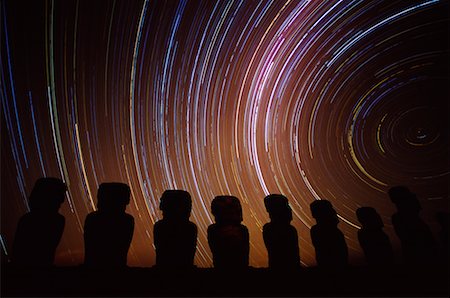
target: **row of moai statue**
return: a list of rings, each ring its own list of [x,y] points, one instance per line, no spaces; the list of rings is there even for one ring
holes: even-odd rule
[[[54,260],[56,248],[61,238],[65,224],[65,219],[58,211],[64,200],[67,188],[64,182],[56,178],[39,178],[36,183],[29,197],[30,212],[21,217],[18,224],[13,245],[12,263],[18,266],[51,266]],[[84,225],[84,235],[85,253],[84,265],[88,267],[126,267],[128,251],[132,240],[134,228],[134,217],[126,213],[126,207],[130,201],[130,187],[122,183],[102,183],[99,187],[97,195],[97,210],[87,215]],[[191,195],[185,190],[166,190],[160,200],[160,208],[164,217],[154,224],[154,243],[156,251],[156,267],[161,268],[193,268],[197,242],[197,226],[189,220],[192,207]],[[220,269],[240,269],[247,268],[249,264],[249,233],[247,227],[242,224],[243,214],[239,199],[233,196],[216,196],[211,203],[211,211],[216,221],[208,227],[207,234],[208,242],[213,258],[214,267]],[[398,210],[392,217],[392,223],[401,243],[404,264],[430,264],[436,261],[437,245],[429,228],[419,216],[421,208],[417,197],[404,186],[396,186],[389,190],[388,195]],[[271,220],[263,226],[263,239],[268,252],[269,268],[286,270],[300,268],[300,257],[297,231],[291,224],[293,217],[287,197],[279,194],[272,194],[264,197],[264,204]],[[311,213],[316,222],[310,231],[312,243],[315,249],[317,265],[321,267],[340,268],[348,265],[348,250],[344,235],[338,228],[339,219],[335,210],[328,200],[315,200],[310,205]],[[370,207],[362,207],[356,210],[356,215],[362,226],[358,231],[358,239],[369,265],[380,266],[394,264],[394,255],[390,239],[383,230],[383,221],[375,209]],[[442,228],[440,234],[442,251],[448,252],[448,213],[442,212],[436,217]]]

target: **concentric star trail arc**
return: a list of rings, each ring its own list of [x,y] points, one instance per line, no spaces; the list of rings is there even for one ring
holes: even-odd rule
[[[234,195],[241,200],[245,223],[250,233],[250,265],[258,267],[267,266],[267,254],[262,237],[262,227],[269,219],[262,198],[271,193],[282,193],[288,198],[294,215],[293,224],[298,231],[301,262],[308,267],[316,263],[309,232],[314,222],[308,206],[315,200],[328,199],[337,210],[353,263],[358,263],[362,255],[357,238],[358,222],[354,211],[361,206],[373,206],[382,217],[386,230],[397,249],[398,243],[389,219],[395,210],[386,193],[391,185],[406,185],[417,194],[423,207],[422,216],[435,229],[435,211],[448,211],[448,180],[450,172],[448,150],[448,74],[449,48],[443,37],[449,34],[448,1],[244,1],[240,0],[220,1],[65,1],[43,0],[22,4],[12,1],[2,1],[1,86],[2,116],[2,211],[1,246],[9,253],[18,217],[28,210],[27,198],[36,179],[43,176],[61,177],[69,186],[68,199],[61,211],[66,219],[66,228],[55,259],[58,265],[83,263],[83,222],[87,214],[95,209],[97,188],[101,182],[116,181],[127,183],[132,190],[132,200],[126,211],[134,216],[136,224],[128,260],[129,266],[152,266],[155,262],[152,225],[160,219],[159,200],[165,189],[186,189],[194,199],[191,220],[198,225],[198,246],[194,263],[201,267],[213,266],[206,236],[207,227],[215,221],[209,209],[215,195]]]

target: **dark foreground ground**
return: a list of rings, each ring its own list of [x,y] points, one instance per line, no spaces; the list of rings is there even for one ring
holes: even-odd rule
[[[62,267],[45,270],[20,270],[2,265],[1,280],[1,296],[59,296],[148,296],[255,296],[367,296],[449,297],[449,272],[447,266],[427,268],[412,268],[396,267],[373,270],[363,267],[350,268],[344,271],[322,271],[317,268],[307,268],[293,272],[272,272],[267,269],[251,268],[245,272],[235,273],[218,272],[213,269],[200,268],[182,272],[161,271],[154,268],[129,268],[121,270],[90,271],[82,267]]]

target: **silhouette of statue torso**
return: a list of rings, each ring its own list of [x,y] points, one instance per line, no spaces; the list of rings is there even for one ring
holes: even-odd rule
[[[362,223],[362,227],[358,232],[358,240],[364,252],[367,263],[372,266],[380,266],[393,264],[393,251],[391,243],[388,236],[383,232],[383,223],[379,215],[374,208],[368,207],[364,207],[357,209],[356,213],[359,221]]]
[[[401,186],[390,188],[389,193],[391,200],[396,206],[398,211],[392,216],[392,221],[395,231],[401,242],[404,261],[413,264],[426,264],[431,263],[434,261],[436,250],[435,242],[430,229],[419,217],[419,213],[421,208],[416,196],[405,187]]]
[[[247,227],[241,224],[242,218],[242,208],[238,199],[232,196],[218,196],[212,201],[211,208],[216,222],[208,227],[208,242],[213,255],[213,263],[215,268],[222,269],[243,269],[248,267],[249,255],[249,235]]]
[[[290,224],[292,217],[292,211],[288,203],[287,198],[282,195],[270,195],[264,198],[264,202],[271,219],[271,223],[266,223],[263,228],[263,238],[268,252],[269,264],[269,268],[274,269],[283,269],[283,270],[300,268],[300,261],[297,230]]]
[[[65,218],[57,212],[64,201],[65,192],[67,188],[63,181],[57,178],[40,178],[36,182],[29,199],[30,203],[30,212],[21,217],[18,224],[13,245],[12,263],[19,266],[44,267],[53,265],[56,248],[60,241],[65,225]]]
[[[313,201],[310,206],[313,217],[317,220],[317,224],[312,227],[310,232],[313,245],[315,248],[317,265],[321,267],[345,267],[348,263],[348,250],[343,233],[337,228],[338,220],[336,212],[329,201],[324,200]]]
[[[438,223],[440,224],[441,228],[440,233],[439,231],[439,236],[441,244],[441,254],[444,260],[448,263],[450,258],[449,257],[450,252],[449,251],[449,213],[447,212],[438,212],[436,215]]]
[[[130,198],[130,190],[128,185],[120,183],[102,183],[99,188],[98,193],[98,202],[97,204],[98,210],[88,214],[85,220],[84,230],[85,252],[85,265],[97,267],[124,267],[127,263],[127,254],[132,239],[134,228],[134,218],[125,212],[126,206],[129,202]]]
[[[197,237],[197,226],[189,220],[192,204],[190,194],[182,190],[168,190],[163,193],[160,204],[160,208],[163,212],[163,219],[155,223],[154,228],[154,242],[156,250],[156,266],[163,268],[188,268],[193,266],[193,262],[196,249]]]

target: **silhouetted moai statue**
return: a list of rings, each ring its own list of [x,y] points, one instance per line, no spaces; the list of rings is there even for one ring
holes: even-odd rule
[[[134,218],[125,212],[126,208],[130,201],[130,189],[128,185],[121,183],[102,183],[99,187],[97,195],[97,206],[98,210],[87,215],[84,226],[85,256],[85,265],[93,267],[125,267],[127,263],[127,255],[132,238],[134,229]]]
[[[317,224],[312,227],[310,232],[313,246],[315,247],[317,265],[324,268],[333,268],[344,267],[348,265],[348,251],[344,236],[342,232],[337,227],[339,221],[335,210],[330,202],[326,200],[316,200],[310,204],[310,207],[312,215],[316,220]]]
[[[415,194],[410,192],[409,189],[403,186],[396,186],[389,189],[388,193],[391,200],[396,206],[397,212],[392,217],[392,221],[395,231],[401,242],[404,261],[410,264],[429,264],[434,262],[436,251],[436,245],[433,237],[428,225],[423,222],[419,215],[421,208],[420,204]]]
[[[437,220],[441,227],[441,229],[439,233],[439,236],[441,244],[441,249],[442,253],[441,254],[445,260],[445,261],[449,262],[449,253],[450,255],[449,246],[449,223],[450,225],[449,217],[449,213],[447,212],[438,212],[436,215]]]
[[[12,262],[19,266],[44,267],[53,265],[56,249],[60,241],[65,225],[65,217],[57,212],[64,201],[67,187],[63,181],[57,178],[46,177],[37,180],[29,197],[29,202],[30,212],[21,217],[18,223],[13,245]]]
[[[300,263],[298,239],[297,231],[290,223],[292,220],[292,211],[289,205],[288,200],[285,196],[278,194],[272,194],[265,197],[264,202],[266,209],[269,214],[271,221],[263,226],[263,234],[264,242],[268,252],[269,264],[269,268],[274,269],[291,270],[300,268]]]
[[[160,208],[163,213],[163,219],[155,223],[154,228],[154,242],[156,250],[156,266],[163,268],[189,268],[193,266],[193,261],[196,249],[197,237],[197,227],[193,222],[189,221],[192,205],[191,196],[187,191],[181,190],[166,190],[163,194],[160,201]]]
[[[213,263],[215,268],[228,270],[233,269],[244,269],[248,267],[249,257],[249,235],[247,227],[241,224],[243,218],[241,205],[238,199],[233,196],[216,196],[211,204],[212,213],[215,218],[215,223],[209,226],[207,231],[208,237],[208,242],[213,255]]]
[[[389,238],[383,230],[384,225],[380,216],[374,208],[370,207],[361,207],[356,210],[356,214],[359,221],[362,225],[362,227],[358,232],[358,240],[364,252],[367,263],[372,266],[381,266],[392,265],[394,260],[392,246]]]

